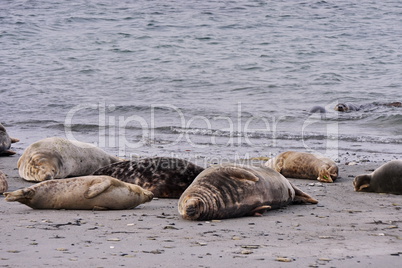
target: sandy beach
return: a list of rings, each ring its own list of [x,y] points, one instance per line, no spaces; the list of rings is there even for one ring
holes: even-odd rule
[[[0,202],[2,239],[0,241],[0,267],[42,267],[60,265],[67,267],[82,266],[101,267],[215,267],[398,267],[402,261],[402,198],[397,195],[369,193],[357,193],[353,191],[352,181],[355,175],[369,172],[383,163],[368,162],[351,165],[340,163],[340,177],[334,184],[324,184],[314,181],[289,179],[296,185],[320,201],[318,205],[293,205],[278,210],[268,211],[261,217],[251,217],[203,222],[184,221],[177,212],[177,199],[156,199],[132,210],[104,211],[35,210],[16,202],[6,202],[2,196]],[[9,192],[32,184],[19,177],[16,164],[20,154],[0,158],[0,169],[8,176]]]

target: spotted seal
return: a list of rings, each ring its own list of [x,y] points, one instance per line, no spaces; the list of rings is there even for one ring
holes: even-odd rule
[[[309,153],[290,151],[286,151],[271,159],[266,162],[265,165],[279,172],[283,175],[288,178],[292,178],[307,179],[316,180],[324,182],[332,182],[336,180],[338,176],[338,167],[334,161],[328,158],[318,155]]]
[[[137,185],[126,183],[108,176],[85,176],[59,180],[53,180],[41,182],[29,187],[11,192],[4,193],[8,202],[17,201],[30,207],[36,209],[53,209],[96,210],[105,210],[128,209],[133,208],[139,205],[152,200],[153,196],[152,192],[143,189]]]
[[[16,152],[11,150],[10,149],[12,143],[20,142],[19,141],[19,139],[13,138],[10,137],[7,132],[4,126],[0,123],[0,156],[3,155],[5,156],[12,155],[16,154]]]
[[[6,176],[0,169],[0,194],[2,194],[8,190],[8,185],[6,177]]]
[[[384,164],[378,168],[370,174],[360,175],[356,176],[353,182],[354,190],[360,192],[374,192],[381,193],[402,194],[402,160],[394,160]]]
[[[27,181],[41,181],[53,179],[60,179],[68,177],[83,176],[91,174],[98,169],[109,164],[121,161],[119,158],[108,154],[101,149],[91,144],[77,141],[72,141],[59,137],[52,137],[43,139],[32,144],[27,148],[19,159],[17,164],[20,176]]]
[[[168,198],[179,198],[185,189],[190,185],[197,175],[205,169],[183,159],[164,157],[154,157],[116,163],[110,165],[102,168],[94,172],[94,175],[108,175],[128,183],[132,183],[140,186],[154,193],[155,197]]]
[[[189,220],[208,220],[241,217],[255,215],[260,215],[267,210],[282,207],[294,202],[313,203],[318,203],[318,201],[291,184],[287,179],[277,172],[267,167],[263,166],[258,167],[238,164],[226,164],[209,167],[198,175],[191,185],[184,192],[178,202],[178,211],[183,218]]]

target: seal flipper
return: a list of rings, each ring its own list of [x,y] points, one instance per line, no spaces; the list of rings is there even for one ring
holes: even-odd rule
[[[358,175],[360,176],[356,176],[353,182],[354,188],[354,190],[358,192],[361,191],[368,191],[370,190],[365,188],[369,188],[370,186],[371,179],[371,175]]]
[[[315,199],[298,188],[291,183],[290,183],[293,188],[295,191],[295,196],[293,200],[293,203],[308,203],[317,204],[318,202],[319,201]]]
[[[15,138],[11,138],[11,143],[16,143],[20,141],[19,139]]]
[[[93,211],[100,211],[109,210],[109,209],[105,207],[95,206],[93,207]]]
[[[11,150],[7,150],[5,152],[4,150],[1,154],[0,152],[0,155],[8,156],[16,154],[17,153]]]
[[[222,167],[222,169],[231,179],[236,180],[249,180],[255,182],[259,181],[259,178],[255,175],[246,169],[241,168],[241,167],[230,166],[228,167]]]
[[[260,206],[252,210],[250,214],[254,216],[262,216],[263,213],[267,210],[272,208],[271,206],[267,205],[262,205],[264,206]]]
[[[29,188],[23,189],[17,190],[13,192],[6,192],[2,194],[6,197],[5,200],[9,202],[17,201],[21,202],[23,200],[30,199],[34,196],[35,192],[35,190]]]
[[[112,184],[110,180],[98,181],[100,180],[94,180],[92,184],[86,192],[84,193],[84,197],[88,199],[94,198],[95,197],[99,195],[108,189]]]

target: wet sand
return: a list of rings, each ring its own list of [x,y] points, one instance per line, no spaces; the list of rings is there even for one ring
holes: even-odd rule
[[[398,195],[354,192],[352,184],[354,176],[372,171],[383,162],[367,162],[354,165],[339,164],[341,177],[333,184],[323,184],[316,181],[289,179],[296,185],[320,201],[318,205],[293,205],[278,210],[268,211],[261,217],[250,217],[204,222],[195,222],[183,220],[177,212],[177,200],[169,199],[157,199],[131,210],[105,211],[34,210],[17,202],[7,202],[0,196],[0,222],[2,233],[0,241],[0,267],[42,267],[60,265],[67,267],[84,266],[97,267],[279,267],[397,267],[402,263],[402,196]],[[8,176],[9,192],[32,184],[19,178],[16,166],[19,155],[0,158],[0,169]]]

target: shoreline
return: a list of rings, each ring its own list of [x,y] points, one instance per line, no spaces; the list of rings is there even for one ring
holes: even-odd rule
[[[61,265],[68,267],[84,264],[99,267],[132,266],[134,260],[139,267],[176,267],[179,262],[180,266],[193,267],[224,267],[239,266],[258,267],[262,265],[269,265],[277,267],[287,267],[296,265],[300,267],[379,267],[397,267],[402,259],[402,199],[399,195],[354,192],[352,183],[354,176],[370,172],[384,163],[381,162],[366,162],[353,165],[339,164],[340,177],[333,184],[323,184],[316,181],[293,179],[288,179],[304,191],[320,201],[317,205],[293,205],[264,213],[262,217],[249,217],[212,221],[191,222],[183,219],[177,213],[177,199],[156,199],[131,210],[106,211],[50,210],[34,210],[17,202],[5,202],[4,197],[0,197],[1,224],[4,238],[0,240],[0,267],[26,267],[27,263],[34,267],[42,267],[46,265]],[[0,158],[0,168],[7,176],[10,191],[33,185],[19,177],[16,166],[20,153],[13,156]]]

